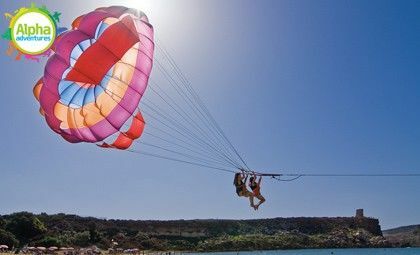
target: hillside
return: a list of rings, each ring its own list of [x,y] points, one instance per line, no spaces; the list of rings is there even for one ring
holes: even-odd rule
[[[382,236],[381,228],[377,219],[364,217],[304,218],[280,218],[249,220],[184,220],[160,221],[111,220],[62,214],[51,215],[43,214],[36,215],[25,212],[0,216],[0,243],[4,243],[10,246],[22,246],[28,244],[32,246],[60,246],[84,247],[96,245],[103,249],[112,248],[135,248],[157,250],[186,250],[209,251],[275,249],[340,247],[384,247],[389,245]]]
[[[384,236],[391,244],[395,246],[410,247],[420,247],[420,225],[411,225],[409,226],[405,226],[387,230],[383,231]]]

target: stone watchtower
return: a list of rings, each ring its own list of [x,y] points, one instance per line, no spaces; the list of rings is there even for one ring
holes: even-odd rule
[[[363,209],[356,209],[356,213],[355,217],[358,218],[364,218],[364,213]]]

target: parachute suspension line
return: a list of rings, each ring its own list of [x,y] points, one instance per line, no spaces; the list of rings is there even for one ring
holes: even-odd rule
[[[140,112],[143,112],[151,118],[161,123],[172,130],[173,130],[189,140],[208,148],[218,154],[222,153],[218,149],[208,143],[199,137],[184,125],[178,122],[172,118],[168,116],[168,114],[158,106],[152,103],[154,107],[150,106],[145,102],[150,100],[143,99],[141,103],[153,112],[162,117],[162,119],[158,118],[151,114],[143,108]],[[138,92],[131,88],[123,81],[115,77],[108,75],[105,76],[118,81],[126,85],[130,90],[125,93],[130,94],[133,92],[139,94]],[[224,155],[220,155],[225,158],[225,162],[227,160],[229,164],[233,165],[236,169],[238,166],[236,163],[232,162],[231,158],[230,158],[223,154]],[[121,99],[121,97],[108,89],[100,85],[102,89],[109,92],[106,94],[112,93],[111,98],[114,96]],[[155,109],[155,108],[161,109],[159,111]],[[166,119],[167,123],[164,122]]]
[[[149,112],[143,110],[144,113],[149,117],[153,119],[154,119],[159,122],[163,125],[169,128],[170,128],[177,133],[182,136],[189,140],[193,139],[185,135],[181,132],[176,129],[172,128],[166,123],[157,118],[151,114],[147,113]],[[228,162],[230,163],[229,160]]]
[[[191,116],[189,115],[170,97],[167,94],[164,90],[160,88],[158,84],[152,81],[152,84],[149,84],[149,86],[150,90],[156,94],[168,105],[175,111],[180,115],[182,115],[176,109],[176,107],[180,109],[187,117],[189,121],[185,119],[185,117],[182,118],[187,122],[194,123],[194,126],[199,130],[201,134],[205,136],[209,141],[213,141],[207,132],[201,128],[201,126],[195,122]],[[162,95],[157,91],[154,88],[155,86],[161,90]],[[172,105],[168,102],[169,100],[173,102],[174,105]],[[238,162],[235,162],[236,166],[239,166]],[[168,100],[167,100],[162,96],[165,95]],[[229,157],[231,161],[232,161],[232,157]],[[215,142],[211,144],[215,145]],[[218,147],[220,146],[215,146]]]
[[[208,119],[204,116],[203,112],[194,104],[191,99],[186,93],[174,79],[173,76],[169,75],[168,72],[158,60],[154,61],[160,66],[162,66],[157,68],[164,73],[165,78],[167,78],[169,83],[174,87],[177,92],[193,111],[193,112],[203,123],[207,123],[209,124],[204,124],[210,132],[210,133],[214,135],[214,131],[210,128],[211,124],[210,124]],[[232,155],[227,148],[222,142],[222,148],[225,152],[229,153],[230,157],[232,157]],[[220,143],[220,139],[216,136],[215,137]]]
[[[164,111],[159,112],[157,111],[152,107],[145,103],[145,99],[144,98],[141,102],[153,111],[162,116],[167,121],[171,124],[178,128],[187,133],[191,136],[193,140],[197,139],[201,142],[199,142],[202,146],[206,146],[213,150],[218,154],[223,153],[222,157],[227,158],[234,166],[235,164],[235,168],[239,168],[240,164],[236,163],[238,162],[233,162],[232,157],[228,157],[222,150],[218,149],[217,148],[214,143],[212,143],[213,139],[209,139],[209,140],[213,145],[213,146],[209,144],[209,142],[207,142],[202,139],[201,139],[194,134],[188,128],[167,116],[169,114],[166,114],[166,116],[163,115]],[[108,77],[119,81],[123,83],[127,86],[129,85],[125,83],[125,82],[115,77],[109,75],[105,75]],[[154,118],[152,114],[148,114],[148,113],[144,111],[147,114]],[[138,92],[131,88],[129,89],[133,90],[136,94],[136,91],[138,94]],[[129,65],[129,64],[122,62],[121,63],[128,65]],[[137,68],[131,65],[130,66],[134,68]],[[169,125],[165,125],[169,128],[170,128]],[[127,91],[128,94],[131,91]],[[115,95],[113,92],[113,95],[117,96],[119,95]],[[178,133],[180,133],[181,134],[182,133],[178,131]],[[161,122],[163,121],[157,120]],[[181,109],[183,108],[178,107]],[[167,100],[166,103],[168,103]],[[204,143],[205,145],[202,144]]]
[[[134,151],[130,149],[127,149],[126,151],[138,154],[141,154],[153,157],[179,162],[188,164],[198,166],[207,168],[212,169],[218,170],[231,173],[236,173],[236,171],[227,169],[226,168],[212,167],[214,166],[203,165],[199,163],[192,162],[180,159],[178,159],[170,157],[163,156],[156,154],[145,152],[138,151]]]
[[[179,129],[175,127],[171,127],[170,124],[167,123],[163,121],[159,118],[157,118],[152,114],[151,114],[143,108],[142,111],[145,114],[150,118],[155,120],[168,128],[174,131],[180,135],[188,140],[192,141],[194,144],[194,142],[200,144],[200,142],[194,141],[195,139],[178,130]],[[167,132],[161,129],[157,130],[165,133],[169,135],[173,138],[177,138],[178,137],[174,137],[174,134],[170,134]],[[233,165],[235,167],[231,162],[222,157],[221,160],[223,160],[229,164]],[[185,143],[186,144],[191,146],[191,144],[183,140],[178,138],[177,140],[179,140]],[[213,153],[215,152],[211,152],[213,156],[219,157],[220,158],[222,156],[215,154]],[[202,150],[205,152],[209,153],[209,151],[204,149],[199,148],[201,149],[198,150]],[[151,124],[149,122],[147,126],[151,126]],[[160,137],[159,136],[160,140],[161,140],[165,139]],[[159,115],[161,115],[160,112]],[[156,136],[158,135],[153,135]]]
[[[219,153],[219,151],[214,146],[214,144],[212,145],[207,142],[198,136],[190,130],[184,125],[178,122],[169,116],[162,110],[158,106],[151,102],[155,108],[149,106],[146,102],[146,100],[143,100],[143,104],[149,109],[154,112],[158,115],[162,117],[162,118],[170,123],[179,130],[189,135],[194,139],[195,139],[197,143],[201,144],[202,146],[206,146],[210,149],[217,153]],[[161,110],[161,111],[154,109],[156,108]],[[230,158],[225,157],[228,159]]]
[[[168,105],[180,116],[188,123],[189,122],[192,124],[194,124],[194,126],[198,132],[199,133],[211,141],[212,141],[211,139],[205,131],[198,125],[195,122],[192,118],[181,109],[182,113],[183,111],[185,115],[182,114],[161,95],[151,86],[150,85],[150,90],[159,96],[159,98],[163,101]],[[187,116],[188,117],[188,121],[187,119],[185,116]],[[175,102],[173,103],[176,105],[177,105]],[[211,144],[215,145],[214,143]],[[216,146],[217,148],[217,145]]]
[[[159,70],[161,71],[168,82],[188,105],[193,111],[195,115],[199,117],[201,119],[199,115],[198,115],[196,111],[197,111],[208,121],[200,110],[201,109],[197,108],[191,100],[182,89],[174,79],[168,72],[166,68],[155,58],[155,61],[158,65]],[[209,139],[209,135],[208,134],[204,132],[206,134],[203,136],[207,137],[210,142],[206,142],[201,139],[201,143],[205,143],[206,145],[214,150],[218,153],[223,153],[223,157],[228,158],[230,162],[234,161],[235,168],[239,168],[240,164],[235,160],[232,160],[232,154],[229,153],[230,156],[227,156],[225,152],[228,151],[225,146],[221,145],[223,146],[218,149],[214,149],[220,146],[215,146],[214,142],[216,142],[212,139]],[[171,124],[179,128],[183,125],[177,125],[173,123],[177,123],[176,120],[171,119],[166,116],[165,120],[171,123]],[[187,115],[190,120],[192,120],[192,123],[195,123],[194,127],[199,127],[189,115]],[[148,108],[152,109],[156,112],[153,108],[146,104],[143,99],[141,103],[145,104]],[[187,132],[195,138],[198,136],[190,134],[192,133],[192,132],[186,128]],[[138,68],[130,64],[123,62],[119,62],[125,64],[137,69]],[[175,108],[166,101],[165,102],[175,110],[177,110]],[[207,128],[214,134],[213,130],[209,128],[210,127],[206,125]],[[175,111],[181,116],[182,116],[179,111]],[[180,109],[185,113],[185,111],[183,111],[181,107],[177,107]],[[213,146],[210,146],[209,143],[213,144]],[[218,137],[215,138],[220,141]],[[128,83],[124,85],[128,86]],[[159,95],[162,99],[163,99],[163,97]],[[185,133],[185,129],[182,128],[184,131]],[[168,96],[168,98],[170,98],[171,99],[172,98]],[[202,130],[203,131],[204,130],[200,128],[200,130]],[[182,118],[185,120],[185,117]],[[110,78],[114,78],[116,77],[112,77]],[[120,81],[124,83],[126,82]],[[165,91],[161,89],[163,92]],[[174,100],[170,100],[173,101],[174,103]],[[162,117],[162,114],[158,114],[161,115]],[[180,76],[179,79],[181,79]]]
[[[216,159],[209,155],[206,155],[202,153],[191,149],[187,147],[173,142],[150,133],[144,130],[143,135],[148,135],[160,140],[164,141],[166,143],[174,145],[178,147],[180,147],[184,149],[192,152],[197,154],[198,155],[209,158],[221,164],[227,164],[224,162],[222,162],[217,159]]]
[[[168,72],[168,71],[157,59],[157,57],[155,57],[155,61],[158,65],[158,68],[164,76],[168,83],[176,90],[177,94],[181,96],[181,97],[185,102],[189,103],[183,95],[184,94],[185,96],[185,91],[182,95],[181,92],[183,92],[182,89]],[[193,110],[196,110],[191,106],[194,106],[194,104],[188,104],[189,107]],[[191,115],[186,114],[192,122],[196,123],[195,122],[190,116]],[[168,96],[169,100],[170,98],[173,103],[175,101],[170,97]],[[183,112],[185,113],[185,111],[183,111],[181,107],[177,107]],[[165,101],[168,105],[172,107],[167,101]],[[162,89],[161,90],[162,92],[166,92]],[[191,103],[191,101],[188,97],[187,100],[188,98]],[[194,111],[195,115],[197,113]],[[196,125],[194,126],[198,126],[200,125]],[[168,94],[166,93],[165,93],[166,95]],[[207,135],[206,135],[207,137],[209,136]]]
[[[162,117],[162,120],[161,118],[157,118],[152,114],[148,113],[147,111],[143,110],[143,112],[151,118],[154,119],[162,124],[167,127],[173,130],[182,136],[195,143],[208,148],[212,151],[220,156],[226,160],[230,163],[229,158],[223,155],[215,148],[214,147],[195,135],[191,133],[191,131],[181,124],[180,124],[166,116],[162,114],[162,113],[143,103],[147,108],[154,112],[158,115]],[[164,120],[165,120],[170,123],[169,124],[163,121]],[[170,126],[172,123],[173,127]]]
[[[198,163],[194,162],[194,160],[196,161],[200,160],[196,157],[191,157],[191,155],[184,154],[186,155],[182,155],[192,161],[189,161],[172,157],[167,157],[168,159],[173,160],[190,164],[197,165],[209,168],[218,169],[223,169],[227,171],[232,171],[227,169],[226,170],[226,165],[224,169],[218,166],[214,166],[214,163],[206,160],[202,160]],[[60,99],[64,102],[68,104],[72,104],[81,108],[83,107],[83,106],[76,104],[71,100],[69,101],[62,99]],[[165,157],[158,154],[155,154],[146,152],[142,152],[139,154],[142,154],[152,156],[154,155],[156,158],[156,156]],[[99,114],[98,112],[88,109],[83,108],[83,110],[86,110],[95,114]],[[45,87],[49,93],[53,94],[49,87]],[[119,134],[125,134],[119,130],[118,131]],[[113,100],[112,96],[107,93]],[[131,150],[132,153],[136,150]],[[132,113],[131,115],[133,117],[134,117]],[[123,125],[127,126],[126,124]],[[125,107],[124,110],[126,110]],[[105,90],[108,91],[110,90]]]
[[[163,63],[162,65],[158,59],[157,61],[157,57],[155,57],[155,61],[157,64],[159,69],[170,84],[176,91],[180,96],[189,106],[193,111],[195,115],[199,117],[201,120],[200,116],[197,115],[197,110],[205,119],[207,123],[208,121],[200,110],[191,100],[178,84],[174,79],[168,72],[168,70],[164,67]],[[214,134],[214,131],[207,126],[206,127]],[[178,77],[181,81],[182,83],[182,78]],[[217,136],[216,138],[219,140]]]
[[[227,137],[223,131],[206,106],[198,95],[192,87],[190,82],[186,77],[181,71],[179,67],[176,63],[171,55],[164,49],[159,45],[160,43],[155,45],[161,50],[168,60],[171,65],[173,69],[180,79],[181,79],[182,83],[187,90],[193,97],[197,103],[201,108],[207,116],[206,120],[210,120],[210,121],[216,129],[220,135],[221,135],[238,157],[248,170],[250,170],[249,166],[247,165],[245,161]]]
[[[178,141],[187,145],[202,152],[202,153],[206,153],[207,156],[209,153],[210,152],[206,151],[205,150],[190,143],[180,138],[173,135],[172,135],[164,130],[163,130],[158,127],[157,127],[150,123],[149,123],[146,125],[153,128],[153,129],[158,131],[166,135],[170,136]],[[143,133],[150,134],[152,135],[150,136],[154,136],[154,135],[146,131]],[[158,139],[162,139],[160,136]],[[156,137],[158,137],[157,135]],[[216,156],[217,158],[217,155]],[[222,159],[223,161],[223,158]],[[236,166],[235,167],[236,169]]]
[[[192,102],[190,98],[185,95],[185,91],[182,90],[174,79],[168,72],[160,63],[155,57],[155,62],[158,66],[158,70],[160,70],[167,81],[175,90],[177,93],[183,100],[196,116],[203,121],[201,116],[196,112],[198,112],[197,108]],[[226,148],[222,146],[219,150],[221,153],[226,154]],[[229,157],[232,158],[232,156]]]
[[[191,90],[186,83],[184,78],[183,78],[182,74],[179,73],[177,68],[175,68],[173,63],[171,62],[169,57],[168,57],[166,52],[158,45],[157,45],[159,50],[164,54],[165,59],[168,60],[168,61],[171,66],[173,71],[177,76],[181,83],[187,90],[196,102],[195,103],[191,101],[192,100],[188,97],[187,93],[184,92],[184,94],[190,101],[194,106],[200,102],[197,102],[195,95],[191,91]],[[208,124],[212,127],[212,123],[208,121],[210,120],[203,114],[203,109],[201,109],[197,107],[194,108],[199,112],[202,117],[206,122]],[[214,133],[213,129],[208,128],[213,135],[218,139],[221,137]],[[181,91],[183,91],[182,89],[181,87]]]
[[[156,148],[169,152],[180,155],[186,157],[190,159],[200,161],[209,164],[213,164],[216,162],[214,162],[201,158],[191,155],[185,154],[187,153],[176,152],[172,150],[163,148],[163,147],[139,141],[133,140],[137,143],[144,144],[144,145]],[[113,97],[114,96],[121,98],[120,96],[109,90],[101,85],[100,85],[106,94],[110,96],[111,99],[118,103]],[[129,112],[124,106],[120,105],[120,107],[124,109],[125,111]],[[114,79],[119,80],[119,81],[124,83],[124,82],[114,77],[110,77],[110,79]],[[184,134],[175,129],[173,129],[181,134]],[[150,115],[150,117],[155,118],[153,115]],[[162,122],[162,124],[166,124],[164,123]],[[122,133],[121,131],[118,132]],[[129,93],[128,90],[127,93]],[[152,108],[151,108],[152,110],[154,109]]]
[[[156,145],[150,144],[145,142],[139,141],[138,143],[148,146],[156,148],[179,155],[186,157],[199,162],[203,162],[203,163],[219,165],[225,166],[227,166],[222,163],[217,162],[213,161],[203,158],[193,156],[185,154],[181,152],[179,152],[172,150]]]

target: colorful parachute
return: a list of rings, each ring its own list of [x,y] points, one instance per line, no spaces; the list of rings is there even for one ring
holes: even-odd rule
[[[155,43],[153,29],[144,13],[137,10],[119,6],[103,7],[74,19],[71,30],[63,32],[57,37],[51,50],[55,53],[49,57],[44,70],[44,76],[36,83],[33,92],[40,105],[40,111],[50,128],[71,143],[92,143],[104,148],[115,148],[138,154],[231,172],[246,168],[246,164],[213,117],[173,58],[163,46]],[[157,64],[155,79],[148,84],[153,63]],[[148,118],[148,130],[144,133],[145,123],[142,114]],[[147,98],[141,98],[149,85]],[[141,136],[141,141],[134,141]]]
[[[133,141],[141,136],[144,128],[144,120],[138,108],[140,100],[147,86],[153,62],[154,43],[153,38],[153,28],[149,23],[145,14],[137,10],[116,6],[104,8],[99,8],[75,19],[72,25],[72,29],[60,35],[56,40],[53,47],[54,54],[48,59],[43,76],[34,87],[34,94],[40,105],[40,111],[51,129],[62,136],[66,140],[73,143],[85,142],[97,144],[102,147],[124,149],[129,148]]]

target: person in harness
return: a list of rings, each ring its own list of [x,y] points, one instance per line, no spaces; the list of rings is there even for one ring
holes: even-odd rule
[[[248,175],[243,172],[242,173],[238,172],[239,173],[235,173],[234,181],[233,183],[236,189],[236,192],[238,196],[243,197],[248,197],[250,202],[250,206],[255,209],[256,209],[255,205],[254,204],[254,196],[252,192],[248,191],[246,184],[248,177]]]
[[[253,209],[258,210],[259,206],[266,201],[264,197],[261,195],[260,190],[261,186],[262,176],[260,176],[257,182],[257,177],[255,173],[254,174],[254,175],[250,177],[249,182],[249,186],[252,191],[254,197],[258,198],[259,200],[258,204],[253,207],[255,208]]]

